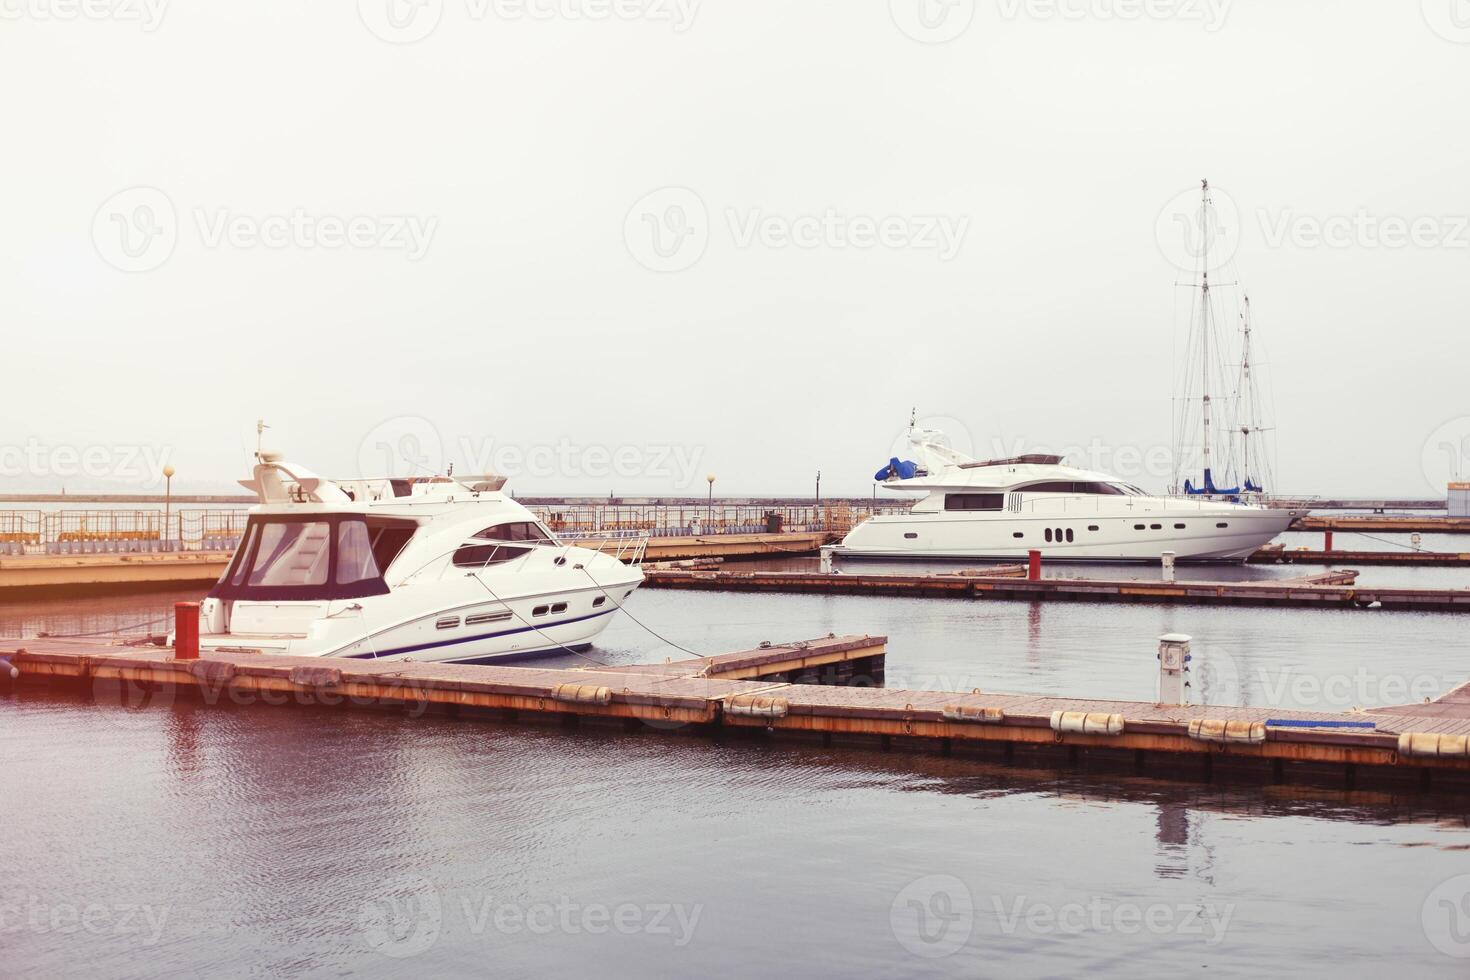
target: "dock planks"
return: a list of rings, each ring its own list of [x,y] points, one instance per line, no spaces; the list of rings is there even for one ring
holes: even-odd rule
[[[872,684],[886,654],[886,637],[851,635],[777,644],[716,656],[653,664],[572,669],[299,658],[245,654],[212,654],[201,660],[176,660],[167,648],[59,638],[0,641],[0,652],[21,670],[20,684],[51,682],[90,686],[96,696],[109,685],[137,685],[184,694],[211,706],[246,695],[276,694],[275,704],[353,707],[437,708],[454,714],[479,708],[507,721],[596,719],[646,723],[650,732],[746,732],[768,736],[808,737],[924,752],[1024,755],[1109,768],[1216,779],[1233,775],[1276,782],[1320,781],[1325,773],[1351,787],[1377,780],[1393,786],[1470,793],[1470,684],[1430,702],[1341,713],[1245,707],[1185,705],[974,691],[966,693],[888,689]],[[832,685],[797,682],[848,666],[856,673]]]

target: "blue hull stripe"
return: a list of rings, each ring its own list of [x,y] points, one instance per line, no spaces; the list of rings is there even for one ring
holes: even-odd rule
[[[487,634],[438,641],[403,647],[392,648],[374,653],[362,653],[347,656],[351,659],[376,659],[396,655],[474,642],[539,630],[544,631],[563,625],[567,625],[593,619],[616,612],[618,606],[595,613],[536,626],[524,626]]]

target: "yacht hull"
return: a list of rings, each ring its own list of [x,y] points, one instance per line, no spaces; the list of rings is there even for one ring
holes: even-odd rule
[[[853,529],[833,553],[843,558],[1025,560],[1034,549],[1047,561],[1160,562],[1165,551],[1173,551],[1178,562],[1241,562],[1288,527],[1294,513],[1256,508],[1237,508],[1215,512],[1174,513],[1168,510],[1112,516],[1096,514],[960,514],[949,512],[874,517]]]
[[[489,599],[481,588],[475,601],[449,604],[414,615],[375,606],[370,614],[347,607],[338,611],[333,628],[302,633],[236,632],[200,636],[201,650],[253,650],[268,654],[372,660],[454,663],[483,663],[538,654],[584,651],[599,636],[641,581],[641,576],[586,589]]]

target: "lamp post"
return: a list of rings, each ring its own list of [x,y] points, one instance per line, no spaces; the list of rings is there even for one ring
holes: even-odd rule
[[[715,474],[711,473],[706,476],[708,485],[707,508],[706,525],[712,525],[712,497],[713,485],[716,479]]]
[[[820,490],[821,472],[819,469],[816,473],[815,494],[815,504],[820,507]]]
[[[164,551],[172,551],[170,534],[171,514],[171,480],[176,470],[170,465],[165,465],[162,471],[166,481],[165,518],[163,531],[164,543]]]

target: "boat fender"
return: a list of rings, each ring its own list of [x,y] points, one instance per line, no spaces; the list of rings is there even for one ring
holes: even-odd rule
[[[294,667],[290,670],[289,681],[294,685],[313,690],[317,690],[339,686],[342,682],[342,673],[340,669],[327,667],[303,665]]]
[[[732,716],[758,717],[775,719],[785,717],[789,710],[789,701],[783,698],[755,695],[736,695],[724,701],[724,712]]]
[[[999,724],[1005,722],[1005,713],[1003,708],[955,704],[943,706],[942,717],[946,720],[951,721],[982,724]]]
[[[1448,757],[1463,758],[1470,754],[1470,738],[1465,735],[1456,735],[1437,733],[1414,732],[1400,734],[1398,741],[1398,752],[1401,756],[1424,757]]]
[[[1191,739],[1215,743],[1260,743],[1266,741],[1266,725],[1262,722],[1253,722],[1219,719],[1194,719],[1188,723],[1188,735]]]
[[[554,689],[552,696],[554,700],[564,702],[572,703],[606,705],[610,703],[612,695],[611,688],[603,686],[574,684],[569,683],[557,685]]]
[[[1078,711],[1054,711],[1051,716],[1050,727],[1055,731],[1061,733],[1071,733],[1117,735],[1124,731],[1124,720],[1122,715],[1117,713],[1093,713]]]
[[[200,659],[202,660],[186,661],[188,673],[192,675],[196,680],[208,685],[221,686],[229,683],[234,677],[236,673],[236,665],[227,661]]]
[[[8,658],[0,658],[0,674],[13,681],[19,678],[20,672],[18,668],[14,666]]]

